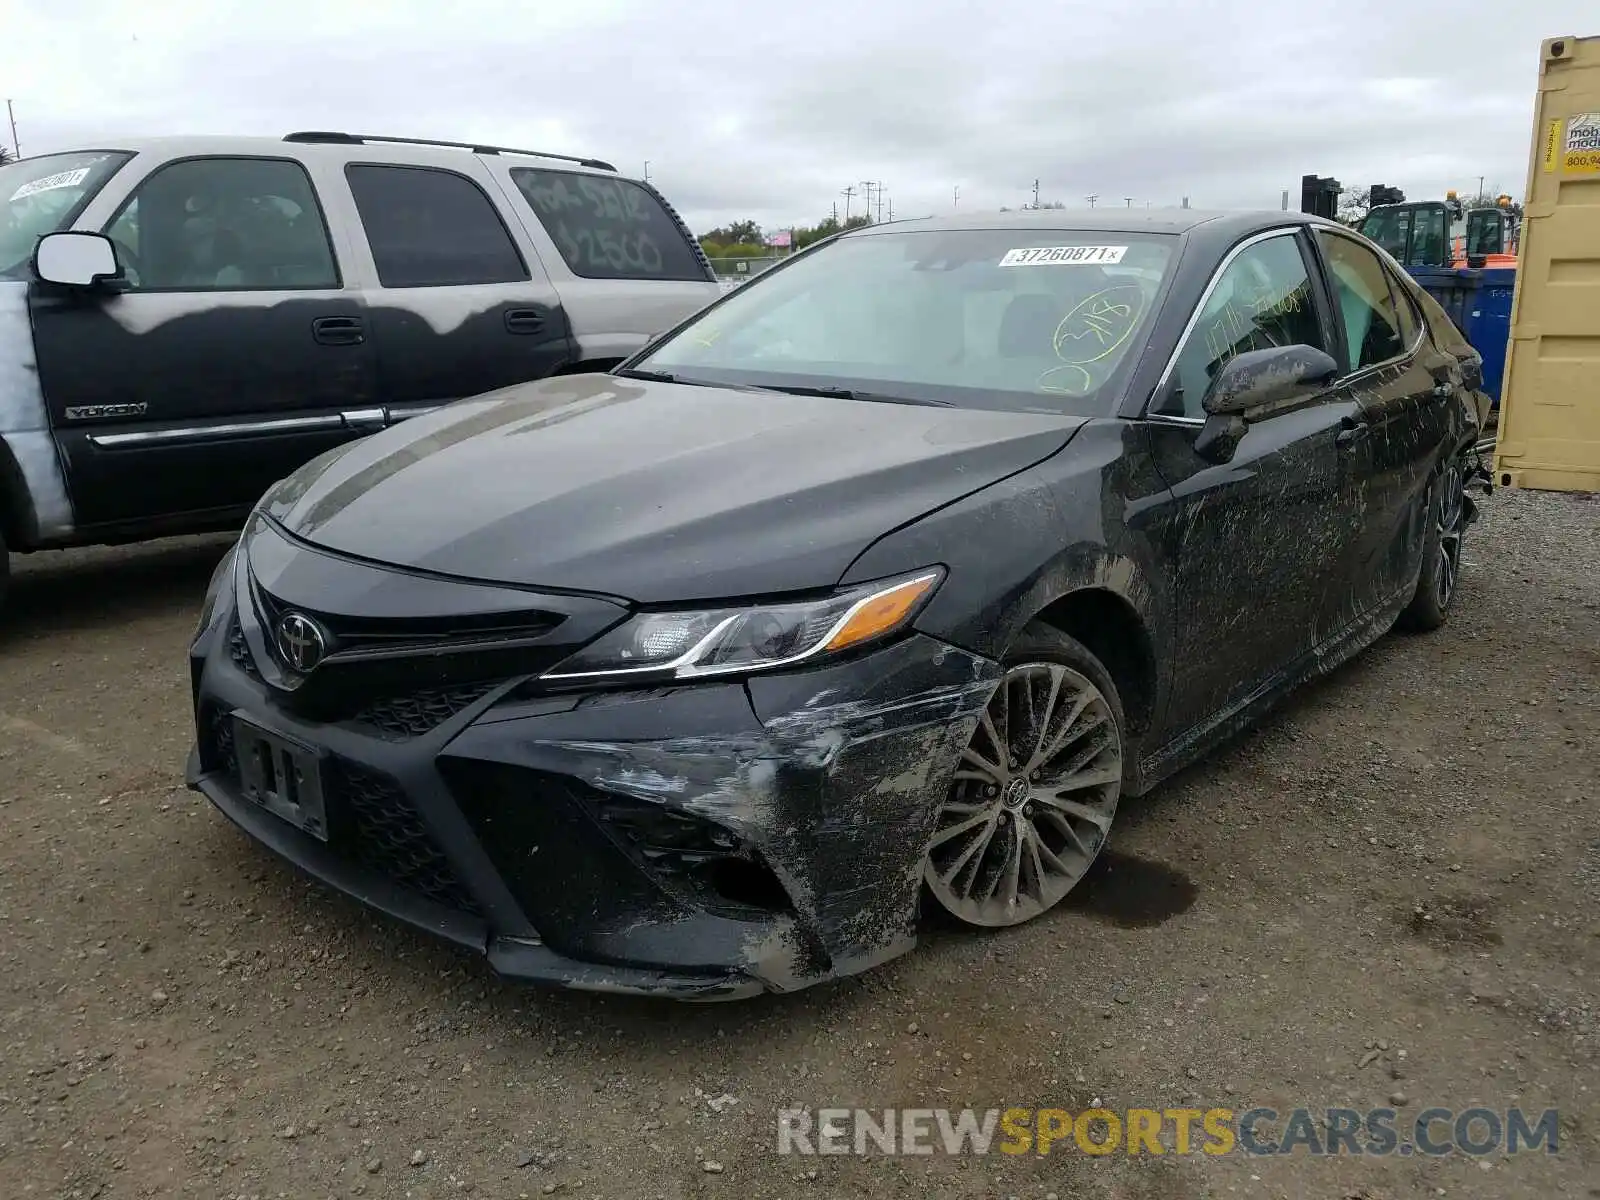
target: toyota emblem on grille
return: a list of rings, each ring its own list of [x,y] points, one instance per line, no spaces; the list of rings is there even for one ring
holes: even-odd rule
[[[327,654],[326,636],[316,622],[303,614],[291,612],[280,617],[276,626],[276,646],[285,663],[297,671],[304,673],[312,671]]]

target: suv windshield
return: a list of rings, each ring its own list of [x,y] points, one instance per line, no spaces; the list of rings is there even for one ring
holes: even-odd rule
[[[854,234],[822,246],[740,288],[629,368],[672,375],[677,380],[779,388],[826,388],[961,406],[1104,415],[1124,364],[1136,347],[1177,244],[1175,236],[1027,228]]]
[[[132,155],[118,151],[83,151],[28,158],[0,167],[0,275],[14,275],[29,260],[38,238],[66,227],[112,175]]]

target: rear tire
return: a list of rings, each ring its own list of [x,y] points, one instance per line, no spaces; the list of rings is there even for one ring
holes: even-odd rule
[[[1401,628],[1416,632],[1430,632],[1445,624],[1459,588],[1462,565],[1462,550],[1468,515],[1466,492],[1467,471],[1463,461],[1457,457],[1442,471],[1430,497],[1421,571],[1416,592],[1397,622]]]
[[[10,554],[4,538],[4,534],[0,531],[0,616],[3,616],[5,607],[10,575]]]
[[[944,911],[964,925],[1002,927],[1021,924],[1055,907],[1082,879],[1105,845],[1121,794],[1125,721],[1115,684],[1103,665],[1081,644],[1050,626],[1030,623],[1003,658],[1004,674],[961,758],[924,861],[925,888]]]

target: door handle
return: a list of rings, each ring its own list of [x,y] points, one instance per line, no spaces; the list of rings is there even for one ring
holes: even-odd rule
[[[322,345],[351,345],[364,343],[364,328],[360,318],[350,317],[324,317],[315,319],[312,323],[313,339]]]
[[[505,328],[512,334],[536,334],[542,331],[544,324],[544,316],[537,309],[513,309],[505,312],[504,319]]]
[[[1342,449],[1350,449],[1366,439],[1370,433],[1370,423],[1364,418],[1347,416],[1341,419],[1341,431],[1336,435],[1335,445]]]

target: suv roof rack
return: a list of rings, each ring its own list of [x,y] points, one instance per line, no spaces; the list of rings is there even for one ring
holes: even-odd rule
[[[602,160],[577,156],[474,143],[418,138],[360,134],[329,131],[299,131],[284,135],[284,142],[353,145],[373,142],[463,149],[484,155],[517,154],[571,162],[590,168],[615,172],[616,168],[611,164]]]

